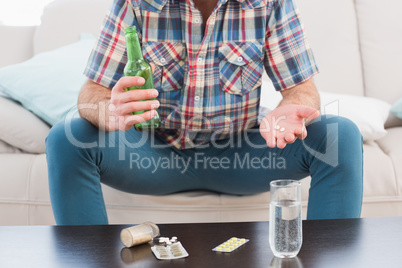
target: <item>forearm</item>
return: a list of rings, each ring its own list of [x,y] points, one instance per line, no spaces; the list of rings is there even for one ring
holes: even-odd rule
[[[318,110],[320,109],[320,96],[314,83],[312,78],[292,88],[285,90],[281,92],[283,97],[282,100],[278,106],[288,105],[289,104],[293,104],[302,105],[314,108]]]
[[[108,117],[109,112],[108,107],[110,103],[111,94],[111,90],[96,83],[90,80],[88,80],[82,88],[78,97],[79,113],[81,117],[87,120],[97,127],[103,129],[107,129],[107,124],[106,120]]]

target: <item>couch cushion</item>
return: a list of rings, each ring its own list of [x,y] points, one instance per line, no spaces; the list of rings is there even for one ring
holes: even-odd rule
[[[270,196],[269,192],[254,195],[242,196],[227,195],[201,191],[186,192],[161,196],[152,196],[124,193],[115,189],[102,185],[103,192],[106,204],[109,220],[111,224],[133,223],[140,223],[144,221],[152,221],[158,223],[210,222],[233,222],[256,221],[267,221],[269,218],[269,204]],[[303,197],[302,195],[303,218],[306,218],[307,210],[307,203],[308,185],[310,180],[302,180]]]
[[[15,147],[10,145],[2,140],[0,140],[0,153],[4,154],[5,153],[20,153],[23,152],[19,149]]]
[[[379,98],[387,101],[392,104],[401,96],[402,88],[400,80],[402,65],[402,55],[401,51],[402,45],[402,22],[401,17],[402,1],[398,0],[385,0],[381,1],[361,0],[356,1],[358,23],[360,32],[362,58],[366,91],[366,96]]]
[[[47,173],[46,158],[44,154],[35,155],[34,154],[0,154],[0,169],[3,173],[0,177],[0,184],[4,187],[0,187],[0,212],[2,216],[0,218],[0,225],[51,225],[55,223],[50,202]]]
[[[0,96],[0,139],[6,143],[27,152],[34,153],[41,153],[45,152],[45,139],[47,136],[50,129],[49,126],[33,114],[14,101]],[[8,150],[3,153],[11,152],[9,147]]]
[[[378,199],[380,198],[388,200],[393,200],[398,194],[398,184],[396,180],[394,169],[394,165],[393,161],[390,156],[386,154],[378,144],[377,142],[371,141],[372,142],[365,143],[363,148],[364,154],[364,175],[364,185],[363,183],[364,191],[364,197],[365,201],[373,199]],[[389,132],[384,139],[388,140]]]
[[[400,196],[402,192],[402,144],[401,140],[402,134],[402,127],[395,127],[387,129],[388,133],[386,137],[377,141],[378,144],[387,156],[389,156],[393,164],[393,168],[389,168],[389,171],[393,173],[395,177],[396,182],[395,189]],[[375,162],[375,166],[380,167],[377,169],[386,169],[387,167],[378,162]]]
[[[41,24],[37,28],[34,35],[33,50],[35,55],[42,52],[52,50],[65,45],[78,41],[81,33],[91,33],[96,36],[99,35],[101,23],[107,11],[108,6],[112,2],[109,0],[58,0],[49,4],[45,9],[41,19]],[[67,26],[67,30],[63,28]]]
[[[0,67],[25,61],[33,56],[33,38],[35,26],[27,26],[23,27],[19,26],[0,25],[0,36],[5,37],[12,36],[12,42],[1,42],[0,59]],[[10,51],[16,52],[11,54]]]
[[[315,78],[316,83],[319,90],[356,95],[364,95],[363,81],[359,48],[359,43],[354,2],[349,0],[328,1],[310,0],[304,0],[302,1],[297,1],[305,27],[307,37],[315,55],[320,72]]]
[[[37,155],[25,154],[0,154],[0,165],[2,172],[1,179],[1,183],[4,187],[0,187],[0,202],[17,203],[25,202],[30,199],[29,188],[31,184],[31,178],[30,174],[33,163]]]

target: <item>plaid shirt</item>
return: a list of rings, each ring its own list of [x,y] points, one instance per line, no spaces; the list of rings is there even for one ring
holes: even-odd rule
[[[90,79],[111,89],[123,75],[123,70],[126,60],[124,28],[131,25],[136,25],[140,32],[140,37],[145,58],[156,65],[154,73],[155,88],[160,92],[158,99],[162,105],[158,108],[162,121],[162,127],[156,132],[177,148],[184,149],[204,145],[210,141],[228,138],[232,134],[257,126],[262,78],[264,66],[277,91],[290,88],[309,79],[318,72],[312,52],[305,38],[297,7],[292,0],[220,0],[208,20],[204,30],[201,14],[191,0],[115,0],[105,19],[101,34],[88,62],[85,73]]]

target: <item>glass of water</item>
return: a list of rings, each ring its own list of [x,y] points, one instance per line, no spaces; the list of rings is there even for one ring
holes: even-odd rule
[[[302,233],[301,202],[301,182],[294,180],[277,180],[270,183],[270,193],[271,197],[270,206],[269,233],[269,241],[270,247],[276,257],[283,258],[291,258],[296,257],[302,246]]]

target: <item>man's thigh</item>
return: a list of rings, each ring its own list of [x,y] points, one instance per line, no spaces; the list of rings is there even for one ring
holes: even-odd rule
[[[101,178],[101,182],[114,188],[127,192],[141,194],[162,195],[182,191],[202,189],[201,179],[198,173],[191,167],[188,158],[188,150],[182,151],[175,148],[159,138],[154,133],[145,131],[138,131],[131,129],[127,131],[120,131],[112,133],[105,133],[104,146],[97,147],[99,156],[101,160],[99,165]]]
[[[196,149],[194,157],[194,167],[202,177],[204,188],[215,191],[232,194],[252,194],[269,191],[269,184],[272,180],[288,178],[297,179],[301,179],[309,175],[309,169],[304,156],[306,152],[303,147],[303,142],[297,140],[292,144],[287,145],[284,149],[273,148],[269,148],[257,129],[251,129],[241,138],[235,140],[231,145],[229,140],[225,141],[221,141],[207,149],[203,150]]]

